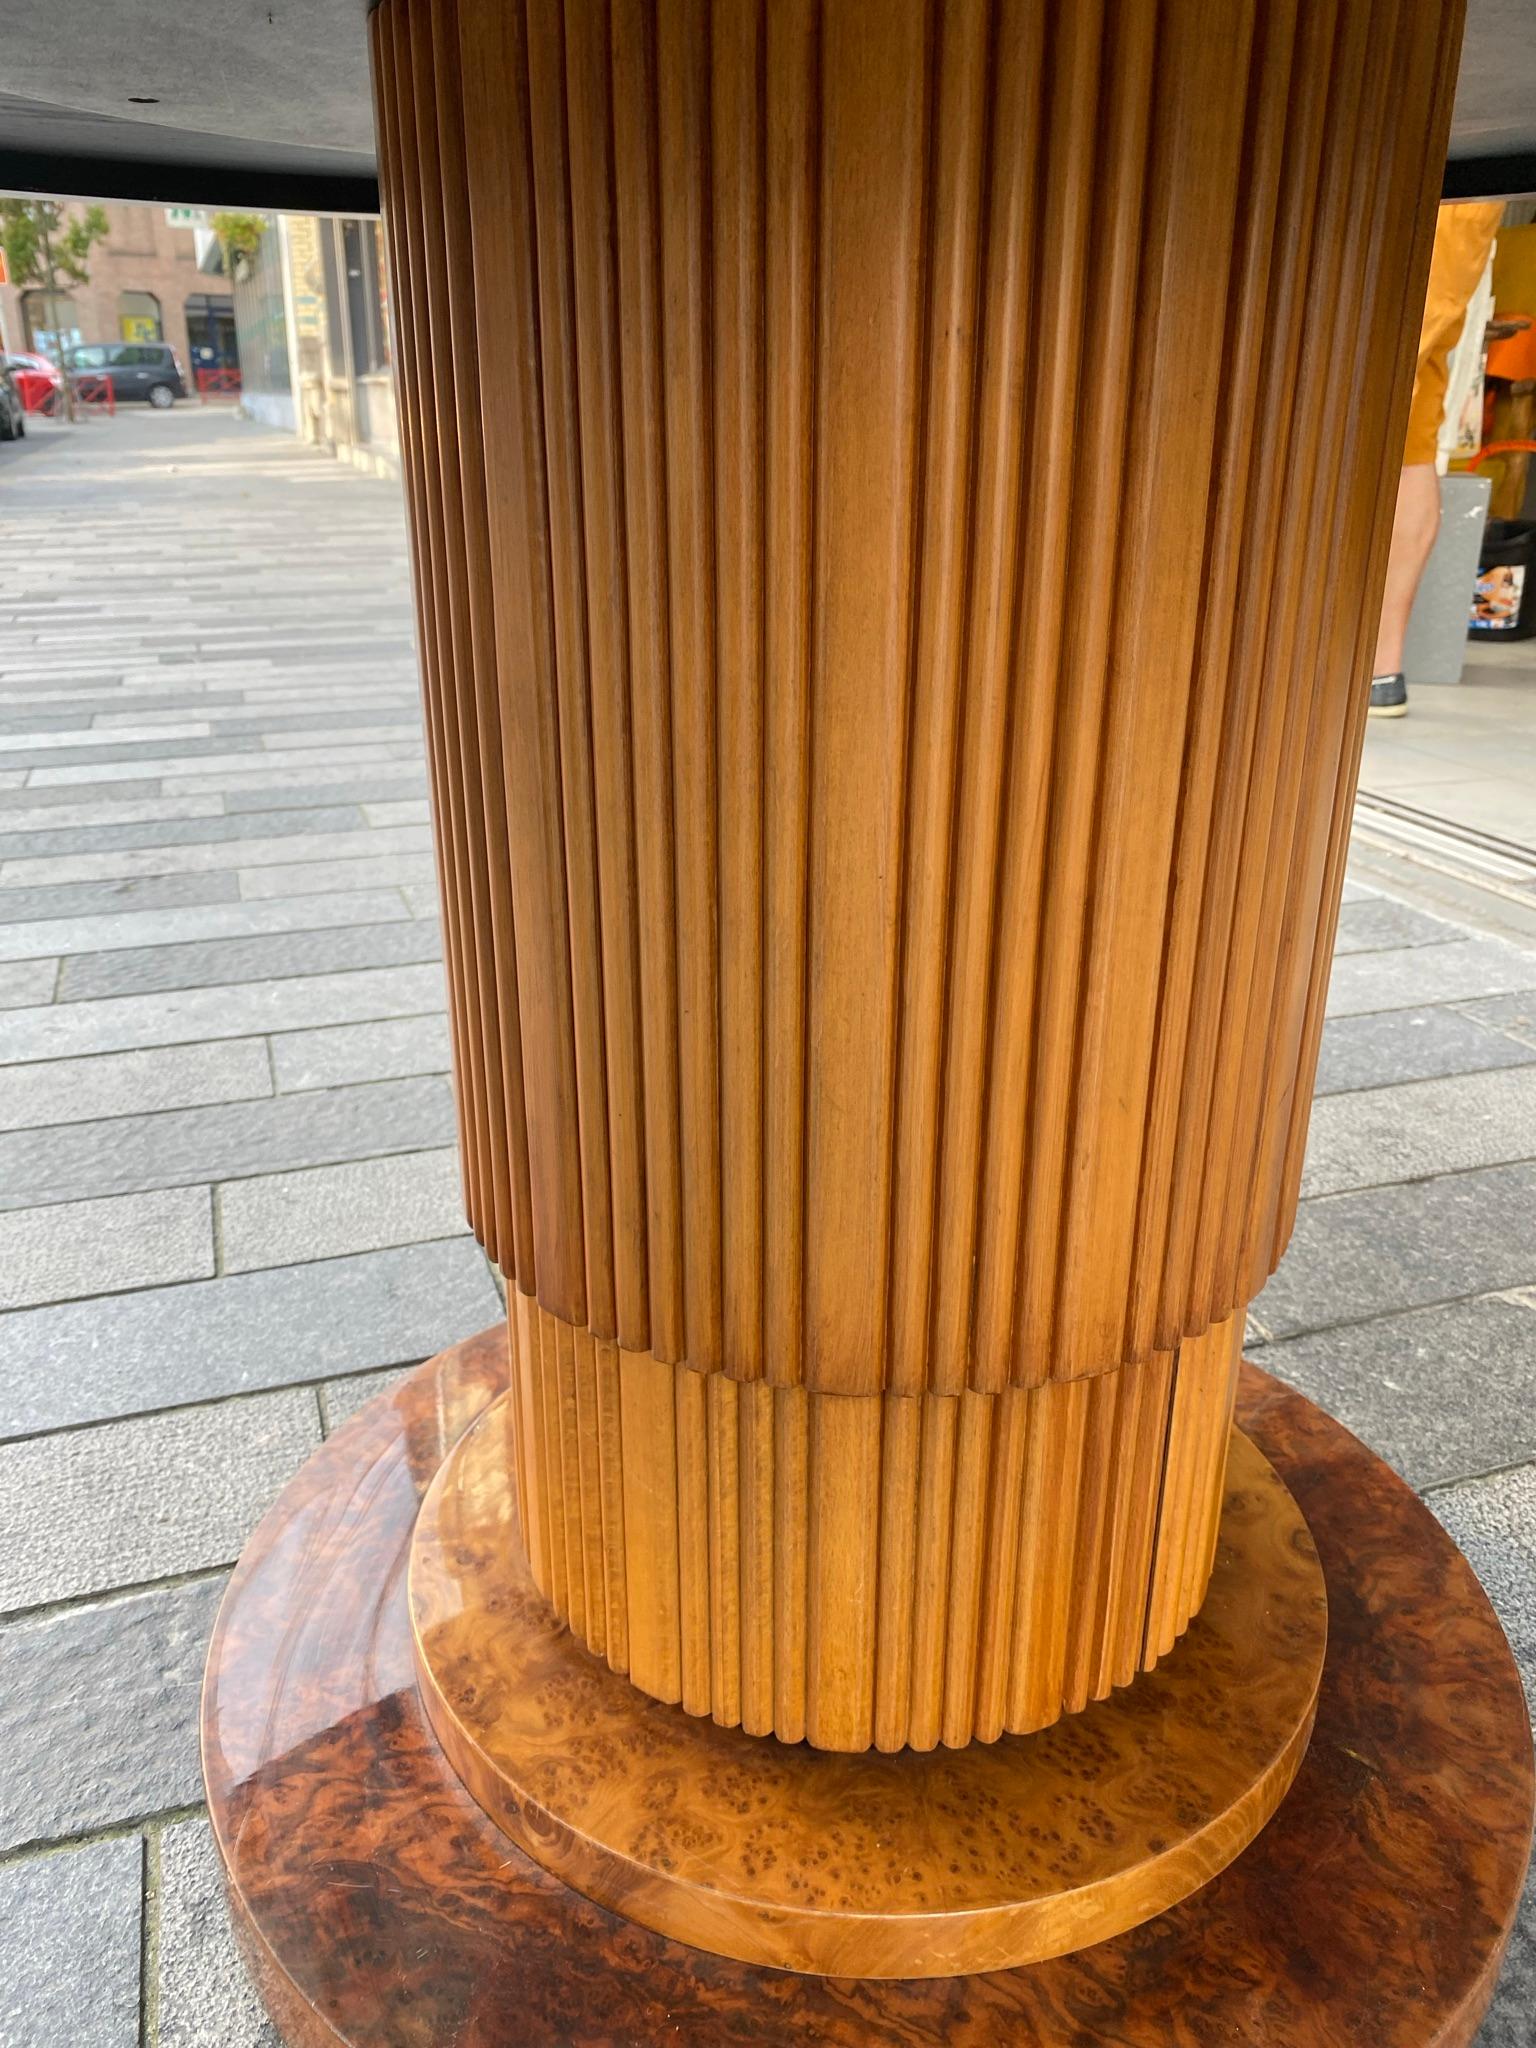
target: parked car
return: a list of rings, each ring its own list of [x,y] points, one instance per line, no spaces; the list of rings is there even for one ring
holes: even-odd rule
[[[126,342],[78,346],[68,351],[66,361],[72,378],[106,379],[116,403],[142,400],[161,410],[188,396],[182,365],[174,349],[165,342]]]
[[[23,405],[28,412],[39,412],[56,417],[62,406],[63,378],[57,366],[46,356],[32,352],[11,352],[2,359],[11,373]]]
[[[6,362],[0,360],[0,440],[12,441],[25,435],[25,408],[12,372]]]

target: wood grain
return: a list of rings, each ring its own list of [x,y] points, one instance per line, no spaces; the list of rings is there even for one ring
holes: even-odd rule
[[[1018,1966],[1103,1940],[1173,1904],[1229,1863],[1273,1813],[1298,1767],[1311,1728],[1326,1639],[1326,1602],[1315,1552],[1296,1505],[1260,1454],[1239,1434],[1221,1512],[1221,1559],[1200,1619],[1177,1655],[1144,1684],[1044,1734],[892,1761],[868,1751],[872,1662],[859,1638],[873,1609],[860,1582],[874,1558],[854,1523],[857,1486],[816,1488],[811,1598],[835,1608],[841,1626],[812,1632],[844,1666],[811,1692],[810,1724],[820,1750],[759,1742],[646,1700],[613,1673],[599,1673],[538,1595],[511,1535],[517,1512],[503,1457],[503,1401],[459,1442],[427,1494],[411,1550],[410,1599],[423,1701],[451,1764],[490,1815],[520,1846],[579,1890],[652,1930],[749,1963],[849,1977],[926,1977]],[[878,1406],[844,1399],[826,1402],[829,1462],[859,1466]]]
[[[828,2048],[996,2048],[997,2042],[1111,2040],[1123,2048],[1228,2048],[1232,2042],[1285,2042],[1285,2048],[1467,2048],[1484,2015],[1520,1895],[1530,1836],[1533,1771],[1526,1709],[1514,1660],[1472,1572],[1421,1500],[1344,1430],[1279,1383],[1246,1368],[1237,1414],[1303,1505],[1329,1585],[1329,1653],[1313,1737],[1290,1794],[1250,1846],[1211,1881],[1162,1916],[1085,1951],[1017,1970],[916,1982],[801,1976],[752,1968],[655,1935],[569,1890],[497,1829],[458,1781],[426,1721],[414,1679],[405,1567],[420,1500],[456,1438],[507,1384],[505,1334],[491,1331],[423,1367],[338,1431],[287,1489],[248,1544],[215,1627],[204,1700],[203,1741],[210,1814],[242,1946],[289,2048],[596,2048],[665,2038],[683,2048],[813,2041]],[[864,1759],[883,1772],[954,1760]],[[769,1746],[714,1733],[754,1753]],[[806,1759],[842,1771],[845,1758]]]
[[[1151,1669],[1183,1632],[1205,1597],[1226,1464],[1239,1328],[1228,1322],[1141,1367],[996,1394],[836,1396],[701,1373],[597,1341],[514,1294],[512,1372],[521,1451],[522,1540],[534,1582],[578,1638],[643,1691],[725,1725],[836,1750],[954,1747],[1046,1726]],[[600,1383],[617,1389],[601,1444],[584,1419]]]
[[[601,1342],[728,1379],[852,1396],[988,1393],[1147,1365],[1240,1313],[1282,1251],[1293,1213],[1350,788],[1404,382],[1404,311],[1419,290],[1459,14],[1440,2],[1052,0],[745,0],[384,0],[374,22],[468,1195],[473,1222],[522,1292]]]

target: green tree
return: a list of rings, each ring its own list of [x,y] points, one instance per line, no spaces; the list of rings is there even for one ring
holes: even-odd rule
[[[109,220],[102,206],[92,205],[75,212],[59,199],[0,199],[0,243],[4,248],[11,281],[19,287],[39,286],[45,294],[51,313],[57,300],[69,287],[88,282],[90,250],[109,233]],[[75,416],[73,387],[63,363],[66,414],[72,422]]]
[[[233,283],[248,275],[250,260],[256,253],[266,229],[267,219],[258,215],[229,212],[215,212],[211,224],[222,251],[226,273]]]

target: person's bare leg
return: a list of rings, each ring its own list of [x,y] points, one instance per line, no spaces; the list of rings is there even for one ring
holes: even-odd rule
[[[1371,711],[1376,716],[1401,716],[1406,709],[1406,692],[1401,683],[1405,636],[1418,585],[1437,536],[1441,513],[1439,477],[1434,463],[1405,465],[1400,474],[1374,662]]]

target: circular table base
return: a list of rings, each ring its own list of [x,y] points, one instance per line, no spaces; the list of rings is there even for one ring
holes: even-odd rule
[[[1209,1880],[1247,1846],[1289,1789],[1311,1729],[1326,1640],[1326,1597],[1315,1549],[1296,1505],[1270,1465],[1240,1431],[1233,1438],[1216,1568],[1197,1622],[1155,1672],[1034,1734],[928,1752],[837,1754],[745,1734],[654,1701],[596,1659],[557,1619],[531,1579],[517,1528],[509,1404],[503,1396],[451,1450],[422,1504],[412,1549],[410,1592],[418,1677],[428,1716],[456,1773],[517,1845],[590,1898],[657,1932],[754,1964],[846,1977],[929,1977],[1017,1967],[1094,1944],[1160,1913]]]
[[[1472,1572],[1419,1500],[1349,1434],[1300,1397],[1246,1367],[1238,1417],[1294,1493],[1315,1539],[1329,1591],[1329,1645],[1314,1734],[1288,1799],[1241,1857],[1171,1910],[1092,1948],[1020,1969],[912,1981],[789,1975],[688,1948],[593,1904],[520,1851],[468,1795],[432,1734],[414,1678],[405,1571],[421,1499],[451,1447],[506,1383],[505,1334],[497,1330],[441,1355],[340,1430],[292,1482],[247,1546],[215,1630],[204,1696],[204,1752],[210,1807],[238,1933],[269,2008],[291,2047],[577,2048],[658,2039],[686,2048],[806,2039],[823,2048],[989,2048],[1012,2041],[1038,2048],[1205,2048],[1238,2040],[1297,2048],[1369,2041],[1373,2048],[1458,2048],[1476,2032],[1516,1908],[1529,1842],[1532,1790],[1529,1732],[1513,1659]]]

